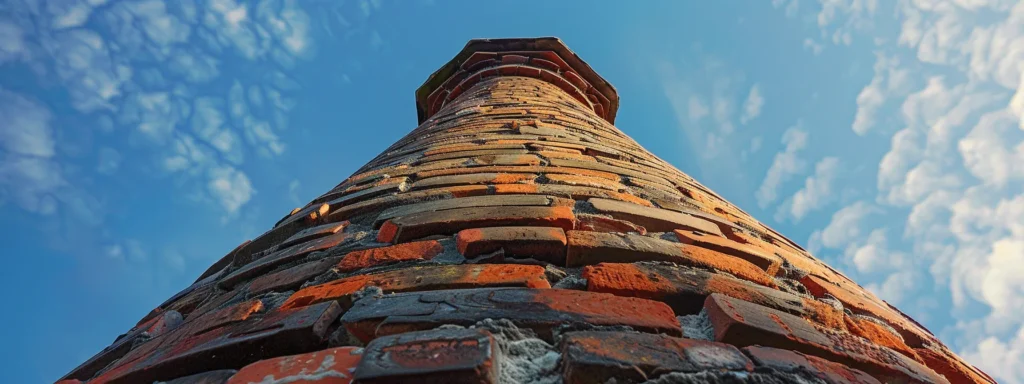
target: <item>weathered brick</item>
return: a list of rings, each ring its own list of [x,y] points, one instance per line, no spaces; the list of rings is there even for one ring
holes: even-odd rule
[[[287,247],[292,245],[309,241],[318,238],[334,234],[340,231],[349,224],[346,220],[345,222],[330,223],[305,229],[293,235],[277,246],[281,248]]]
[[[577,214],[577,229],[584,231],[601,232],[611,232],[636,233],[645,236],[647,232],[645,228],[630,222],[597,215],[585,214]]]
[[[681,243],[689,244],[706,248],[743,259],[763,269],[770,275],[774,276],[778,271],[782,263],[782,258],[768,253],[759,248],[740,243],[720,236],[708,235],[702,233],[698,231],[686,230],[675,230],[674,232]]]
[[[443,176],[439,176],[421,180],[414,183],[410,189],[415,190],[430,188],[464,185],[483,184],[513,184],[522,183],[526,184],[531,183],[539,176],[535,174],[507,173],[471,173],[469,174]]]
[[[489,228],[473,228],[460,231],[457,235],[457,248],[462,255],[468,258],[472,258],[497,251],[502,249],[505,256],[517,258],[531,258],[552,263],[558,265],[564,265],[565,261],[566,241],[565,233],[561,228],[551,227],[491,227]]]
[[[883,302],[863,290],[857,290],[865,293],[858,293],[851,287],[844,284],[830,282],[813,275],[808,275],[800,280],[815,297],[822,297],[828,294],[841,302],[843,306],[857,314],[866,314],[883,320],[898,331],[908,345],[915,348],[921,347],[925,340],[934,340],[932,336],[925,331],[909,321],[901,314],[893,311]]]
[[[602,326],[625,325],[640,331],[681,336],[681,328],[670,308],[661,302],[582,291],[555,289],[486,288],[475,289],[401,293],[360,300],[341,319],[348,330],[364,342],[385,335],[433,328],[441,324],[471,325],[485,319],[508,319],[518,326],[532,329],[540,336],[548,340],[552,339],[552,329],[560,325],[576,326],[593,325]],[[642,317],[634,316],[638,313],[645,313]]]
[[[800,353],[787,350],[758,346],[743,347],[743,352],[749,356],[758,366],[778,371],[804,376],[805,380],[809,376],[820,380],[827,384],[881,384],[878,380],[860,370],[855,369],[814,356],[810,356]]]
[[[657,208],[647,207],[613,200],[593,198],[588,200],[598,212],[610,215],[615,218],[632,222],[645,227],[648,231],[659,232],[668,232],[678,229],[696,230],[713,235],[724,236],[717,224],[686,214]]]
[[[180,328],[157,339],[152,340],[133,350],[110,369],[89,382],[110,384],[152,382],[159,380],[166,380],[216,369],[239,368],[250,363],[269,357],[298,353],[320,347],[325,341],[327,326],[337,318],[342,309],[335,303],[326,303],[295,310],[271,312],[258,321],[248,321],[213,330],[193,336],[187,326]]]
[[[337,263],[336,268],[339,272],[346,273],[357,271],[363,269],[406,261],[429,260],[445,251],[443,245],[436,240],[422,241],[398,244],[390,246],[354,251],[347,254]]]
[[[575,220],[571,208],[565,207],[494,207],[464,208],[433,212],[418,213],[388,220],[381,228],[377,241],[396,243],[438,234],[451,235],[463,229],[472,228],[504,226],[543,226],[558,227],[564,230],[572,230]]]
[[[279,266],[293,261],[298,260],[312,252],[321,251],[334,247],[350,239],[350,235],[341,232],[323,237],[317,238],[307,242],[293,245],[248,264],[226,276],[217,283],[222,287],[231,288],[241,282],[271,270]]]
[[[958,358],[951,352],[942,347],[936,347],[934,348],[916,348],[915,353],[921,358],[925,365],[944,376],[952,383],[996,383],[993,379],[976,368]]]
[[[339,347],[303,354],[278,357],[258,361],[241,368],[226,384],[275,383],[337,384],[348,384],[353,381],[354,371],[362,356],[361,349],[354,347]]]
[[[498,383],[500,365],[496,360],[499,356],[499,350],[492,336],[487,331],[476,329],[438,329],[380,337],[370,342],[365,349],[363,356],[355,372],[355,377],[358,382],[379,384],[394,383],[462,383],[471,384]]]
[[[766,273],[747,261],[706,249],[635,234],[609,233],[578,231],[568,231],[567,235],[568,245],[566,265],[572,267],[597,264],[602,262],[623,263],[645,261],[661,261],[721,270],[750,281],[767,286],[774,287],[774,282]]]
[[[545,177],[548,183],[590,187],[605,189],[613,191],[621,191],[625,190],[625,186],[620,183],[600,178],[577,175],[565,174],[546,174]]]
[[[61,380],[86,380],[92,377],[103,368],[126,355],[132,348],[134,343],[140,340],[144,334],[151,338],[160,336],[182,324],[183,318],[181,314],[173,310],[164,310],[147,321],[136,326],[132,330],[116,339],[113,343],[83,363],[61,378]]]
[[[237,372],[234,370],[218,370],[214,371],[210,371],[187,376],[164,382],[161,384],[225,384]]]
[[[547,196],[525,195],[514,195],[500,196],[488,195],[486,196],[477,196],[452,199],[435,200],[391,207],[379,213],[374,224],[377,229],[385,221],[397,217],[406,216],[418,213],[446,210],[460,208],[502,206],[550,206],[551,198]]]
[[[921,362],[920,358],[916,354],[911,348],[907,346],[900,336],[887,328],[868,319],[846,315],[845,320],[846,328],[853,334],[864,338],[878,345],[884,346],[894,350]]]
[[[646,381],[671,372],[691,373],[707,371],[727,371],[750,372],[754,365],[737,348],[727,344],[650,334],[619,332],[570,332],[562,337],[561,343],[563,374],[567,384],[616,382],[621,383],[637,383]]]
[[[209,313],[206,313],[194,319],[190,319],[188,324],[191,329],[191,334],[198,334],[233,323],[244,321],[254,314],[263,310],[263,306],[260,300],[254,299],[235,304]]]
[[[510,287],[549,288],[550,286],[544,275],[544,268],[536,265],[490,264],[473,264],[471,265],[430,265],[410,267],[402,269],[366,275],[358,275],[314,286],[307,287],[294,293],[281,307],[286,309],[305,306],[327,301],[338,301],[346,308],[352,305],[352,295],[366,287],[377,286],[387,293],[399,292],[488,287]]]
[[[247,288],[249,294],[254,296],[273,291],[281,292],[296,289],[307,281],[326,272],[339,262],[340,257],[330,257],[322,259],[308,262],[291,267],[287,269],[264,275],[254,279]]]
[[[719,294],[713,294],[707,298],[705,306],[714,329],[715,340],[739,346],[762,345],[775,348],[788,349],[820,357],[864,371],[883,381],[918,383],[947,383],[949,382],[927,367],[888,348],[872,344],[861,338],[844,332],[817,329],[810,323],[799,317]]]

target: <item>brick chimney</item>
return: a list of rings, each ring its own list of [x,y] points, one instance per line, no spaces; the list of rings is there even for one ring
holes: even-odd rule
[[[62,378],[67,383],[294,383],[506,383],[529,382],[604,383],[674,382],[843,383],[992,383],[992,379],[956,356],[921,325],[644,148],[613,125],[619,100],[614,88],[556,38],[474,40],[415,91],[419,126],[330,191],[285,215],[264,234],[233,249],[184,290],[162,303],[112,344]]]

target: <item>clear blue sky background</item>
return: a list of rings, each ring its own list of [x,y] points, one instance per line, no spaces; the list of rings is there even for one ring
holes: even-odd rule
[[[614,2],[328,1],[60,1],[10,0],[0,5],[0,231],[3,247],[0,363],[9,383],[50,382],[103,348],[160,302],[190,284],[206,267],[244,240],[255,237],[289,211],[325,191],[416,126],[413,90],[474,37],[559,36],[617,88],[622,99],[616,126],[659,155],[914,316],[965,357],[1006,383],[1024,383],[1024,196],[1023,76],[1024,6],[1010,1],[934,1],[938,5],[866,0],[826,1]]]

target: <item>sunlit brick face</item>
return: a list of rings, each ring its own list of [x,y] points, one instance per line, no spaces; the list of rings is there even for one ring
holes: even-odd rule
[[[264,234],[230,251],[183,291],[160,305],[118,340],[64,377],[68,383],[230,382],[391,383],[640,382],[656,379],[708,382],[944,383],[993,382],[982,372],[964,362],[919,324],[644,148],[613,125],[619,100],[613,87],[557,39],[474,40],[416,91],[419,126],[328,192],[286,214]]]

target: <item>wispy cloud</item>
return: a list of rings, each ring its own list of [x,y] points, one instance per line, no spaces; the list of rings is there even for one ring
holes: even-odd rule
[[[841,165],[838,157],[825,157],[816,164],[814,173],[806,178],[803,187],[795,193],[780,208],[775,218],[780,221],[788,215],[798,222],[809,213],[823,208],[838,197],[834,186],[841,170]]]
[[[762,208],[766,207],[777,199],[779,190],[782,184],[788,181],[794,176],[804,171],[805,161],[799,156],[799,152],[807,146],[808,134],[799,124],[790,128],[783,134],[782,141],[784,148],[781,152],[777,153],[762,182],[755,194],[758,205]]]
[[[743,105],[743,112],[740,118],[741,124],[746,124],[760,115],[765,101],[762,95],[761,96],[759,85],[756,84],[751,87],[750,91]]]

